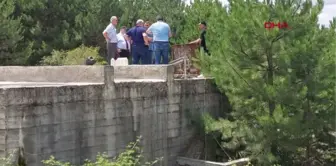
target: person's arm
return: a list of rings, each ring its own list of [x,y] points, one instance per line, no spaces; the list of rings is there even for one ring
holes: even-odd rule
[[[131,41],[131,37],[127,35],[125,35],[125,39],[130,42]]]
[[[103,34],[104,38],[108,41],[110,41],[110,38],[108,37],[108,33],[106,29],[103,31]]]
[[[131,29],[127,31],[125,35],[126,40],[130,42],[131,42],[131,37],[132,31],[131,30],[133,29]]]
[[[171,30],[169,25],[168,24],[169,32],[169,37],[173,37],[172,36]]]
[[[148,36],[145,29],[144,29],[142,33],[143,38],[145,43],[145,45],[149,45],[149,41]]]
[[[149,45],[149,40],[147,34],[144,32],[142,35],[145,42],[145,45]]]
[[[189,43],[190,44],[200,44],[201,42],[201,38],[199,38]]]
[[[152,34],[152,31],[153,27],[152,26],[154,25],[151,25],[146,31],[147,34]]]
[[[204,33],[205,32],[202,32],[199,38],[189,43],[190,44],[201,44],[201,42],[204,36],[203,37]]]
[[[117,50],[120,54],[121,50],[122,49],[118,48],[118,44],[121,42],[123,42],[123,36],[122,38],[121,34],[117,34]]]

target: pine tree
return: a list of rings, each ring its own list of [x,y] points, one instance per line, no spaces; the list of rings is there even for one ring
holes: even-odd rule
[[[223,119],[219,121],[209,120],[208,125],[208,131],[218,131],[222,133],[224,147],[233,151],[239,151],[239,155],[252,157],[260,165],[280,164],[285,165],[325,165],[334,163],[335,155],[335,138],[330,136],[330,132],[335,131],[335,102],[334,98],[335,92],[335,49],[336,43],[335,20],[331,23],[330,28],[320,28],[318,24],[318,15],[323,7],[323,1],[319,0],[317,5],[313,6],[311,0],[276,0],[272,1],[266,0],[260,2],[256,0],[229,0],[228,15],[218,16],[217,23],[213,21],[211,26],[217,29],[207,35],[212,35],[210,43],[214,49],[211,57],[202,57],[202,70],[215,78],[217,84],[229,98],[231,104],[234,110],[230,116],[229,120]],[[281,28],[265,29],[264,22],[287,23],[288,28]],[[213,13],[218,13],[227,10],[223,8],[213,9]]]
[[[9,0],[4,0],[0,2],[0,11],[1,9],[2,13],[0,16],[0,65],[9,64],[15,65],[16,64],[24,64],[27,58],[30,54],[30,47],[22,48],[19,47],[24,38],[22,32],[22,27],[20,23],[21,19],[19,18],[15,19],[12,15],[15,9],[15,5],[13,1]]]
[[[185,17],[184,20],[184,24],[180,25],[182,30],[180,32],[176,41],[178,43],[182,43],[184,44],[199,38],[200,34],[200,30],[198,28],[198,24],[202,21],[206,21],[208,25],[208,31],[215,31],[216,27],[213,26],[217,24],[218,24],[219,19],[225,17],[226,13],[222,8],[222,4],[217,0],[194,0],[190,5],[186,7],[184,13]],[[220,30],[216,31],[216,32],[220,33]],[[209,39],[210,40],[212,40],[211,36]],[[208,38],[210,35],[207,35]]]
[[[7,60],[2,62],[3,65],[10,65],[14,64],[25,65],[38,65],[43,58],[51,55],[53,50],[71,50],[83,44],[87,46],[99,46],[101,54],[105,54],[105,41],[101,33],[109,23],[110,17],[114,15],[118,17],[120,21],[118,27],[124,25],[130,27],[134,26],[135,20],[141,18],[148,20],[154,21],[155,17],[159,14],[163,15],[172,28],[177,27],[183,22],[182,12],[184,8],[184,4],[183,0],[176,0],[164,2],[155,0],[142,0],[130,1],[108,0],[94,0],[90,1],[78,0],[69,1],[61,0],[48,1],[42,0],[29,0],[31,1],[17,0],[13,1],[3,0],[1,5],[5,12],[1,19],[11,22],[7,25],[3,20],[0,24],[6,24],[3,28],[14,26],[13,24],[19,24],[15,27],[9,28],[5,31],[12,30],[16,32],[8,33],[3,30],[3,34],[10,35],[20,34],[18,38],[13,37],[13,41],[19,39],[20,43],[16,46],[15,50],[24,50],[32,47],[32,51],[15,57],[16,62]],[[7,53],[6,57],[14,57],[12,51],[6,49],[3,54]]]

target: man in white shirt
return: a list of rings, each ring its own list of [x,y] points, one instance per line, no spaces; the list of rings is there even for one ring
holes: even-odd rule
[[[112,58],[117,59],[117,44],[118,40],[117,37],[116,28],[115,28],[118,22],[118,18],[116,16],[112,16],[110,20],[111,23],[109,24],[103,32],[103,35],[107,43],[107,55],[106,59],[109,65],[111,65],[111,60]]]
[[[130,44],[126,39],[126,27],[124,26],[122,27],[121,27],[120,31],[117,35],[118,43],[117,41],[117,46],[118,52],[120,57],[124,57],[129,58],[130,54]]]

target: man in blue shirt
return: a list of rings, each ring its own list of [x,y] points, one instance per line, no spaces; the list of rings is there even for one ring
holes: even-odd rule
[[[133,62],[132,64],[139,64],[140,58],[141,60],[141,64],[150,64],[150,59],[148,56],[148,46],[145,45],[144,37],[146,32],[146,29],[143,27],[144,21],[140,19],[136,21],[136,26],[132,28],[126,33],[128,37],[130,37],[132,41],[132,47],[131,51]]]
[[[161,60],[162,57],[163,59],[163,64],[168,64],[169,60],[169,51],[170,47],[169,43],[169,39],[172,35],[171,34],[170,26],[167,23],[163,22],[163,18],[160,16],[157,17],[157,22],[151,25],[146,32],[149,34],[153,34],[153,39],[154,49],[153,51],[155,55],[155,64],[160,64]]]

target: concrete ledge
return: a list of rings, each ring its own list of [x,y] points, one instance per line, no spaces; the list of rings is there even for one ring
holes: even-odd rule
[[[0,82],[0,88],[8,89],[9,88],[26,88],[43,87],[55,87],[72,86],[77,86],[94,85],[102,85],[105,83],[101,83],[83,82],[69,82],[65,83],[59,82]]]
[[[75,65],[71,66],[0,66],[0,82],[47,82],[58,83],[79,82],[102,83],[106,82],[106,76],[110,77],[110,81],[113,80],[137,80],[135,79],[144,80],[162,80],[166,81],[172,79],[173,79],[173,67],[168,65],[139,65],[117,66],[94,66]]]
[[[0,66],[0,81],[7,82],[81,82],[104,83],[104,66],[87,66],[78,65],[74,66],[18,66]]]
[[[168,65],[129,65],[127,66],[114,66],[114,75],[115,79],[160,79],[167,80],[168,73],[167,71]]]
[[[249,159],[248,158],[244,158],[236,160],[229,162],[224,163],[216,162],[201,160],[194,159],[182,157],[177,157],[177,162],[178,166],[245,166],[249,161]]]
[[[172,82],[177,83],[184,81],[190,82],[191,85],[197,82],[205,80],[203,79],[182,79],[180,80],[174,79],[174,65],[140,65],[118,66],[94,66],[74,65],[72,66],[28,66],[30,67],[22,66],[4,66],[0,67],[0,88],[39,87],[48,87],[72,85],[81,85],[104,84],[110,87],[116,83],[129,82],[169,82],[167,83],[172,86]]]

